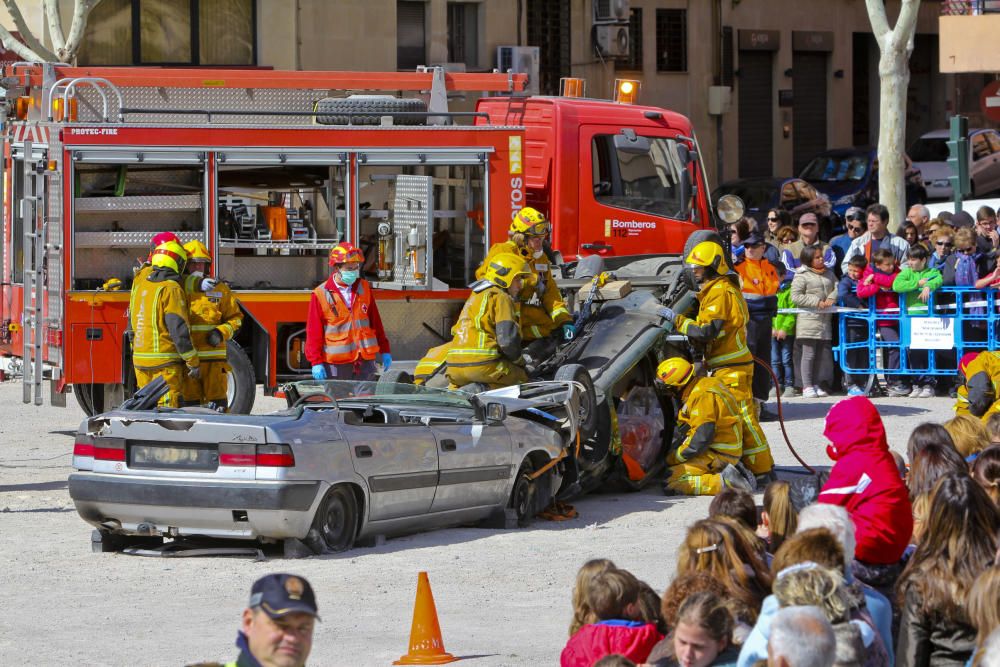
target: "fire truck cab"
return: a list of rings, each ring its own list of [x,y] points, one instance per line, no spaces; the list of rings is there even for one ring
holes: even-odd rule
[[[0,303],[0,352],[24,377],[24,402],[42,403],[42,379],[51,379],[50,402],[63,406],[69,387],[90,414],[116,406],[133,388],[126,310],[133,270],[146,257],[152,237],[161,230],[204,241],[214,259],[210,272],[231,284],[245,312],[244,325],[230,351],[232,409],[249,411],[257,383],[272,393],[282,382],[307,376],[310,366],[303,353],[304,324],[311,291],[328,277],[327,253],[338,241],[352,241],[365,251],[364,276],[373,284],[395,358],[415,359],[447,337],[489,244],[504,240],[511,217],[526,204],[548,213],[554,224],[553,247],[570,260],[589,254],[620,255],[679,252],[693,230],[711,227],[707,184],[690,123],[682,116],[660,109],[584,99],[523,97],[523,74],[447,74],[439,68],[403,73],[97,68],[21,63],[5,68],[8,116],[4,125],[3,276]],[[472,90],[505,95],[480,99],[475,112],[448,112],[448,96]],[[122,280],[123,291],[105,290],[109,278]],[[394,95],[347,94],[390,90]]]

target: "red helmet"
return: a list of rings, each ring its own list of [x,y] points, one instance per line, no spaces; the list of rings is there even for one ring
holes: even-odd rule
[[[355,262],[364,263],[364,258],[362,251],[351,243],[346,242],[342,242],[330,250],[329,257],[329,265],[334,266],[350,262]]]
[[[167,231],[169,232],[161,232],[155,235],[152,239],[151,244],[155,247],[170,241],[177,243],[181,243],[180,239],[176,235],[175,233]]]
[[[980,354],[977,352],[968,352],[963,355],[960,360],[959,365],[959,370],[961,375],[965,376],[968,365]]]

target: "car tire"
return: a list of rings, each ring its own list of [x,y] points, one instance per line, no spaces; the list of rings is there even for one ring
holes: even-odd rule
[[[345,485],[338,485],[329,489],[314,518],[312,526],[304,542],[317,554],[343,552],[352,549],[357,534],[358,520],[358,502],[352,490]]]
[[[392,116],[394,125],[426,125],[426,116],[393,115],[400,113],[427,112],[427,106],[423,100],[415,98],[396,98],[389,96],[377,95],[379,96],[353,96],[345,98],[323,98],[316,103],[316,123],[324,125],[380,125],[382,116]],[[372,115],[350,115],[360,113]]]
[[[381,374],[378,381],[379,383],[400,384],[413,384],[413,378],[412,374],[404,370],[391,370],[388,371]]]
[[[106,530],[96,529],[91,532],[91,540],[92,552],[97,553],[105,553],[120,552],[125,548],[126,544],[123,536],[114,534]]]
[[[229,375],[228,412],[238,414],[249,414],[253,407],[256,395],[256,377],[252,363],[243,348],[233,340],[228,340],[227,345],[227,362],[232,370]]]
[[[534,471],[534,467],[530,459],[525,458],[518,471],[511,494],[509,506],[517,526],[522,528],[530,525],[537,511],[535,505],[536,488],[534,480],[530,480],[530,476]]]
[[[573,381],[582,385],[584,389],[580,401],[580,422],[579,427],[581,440],[585,440],[594,434],[598,425],[598,404],[595,387],[589,371],[583,366],[579,364],[567,364],[559,368],[554,375],[554,381]]]

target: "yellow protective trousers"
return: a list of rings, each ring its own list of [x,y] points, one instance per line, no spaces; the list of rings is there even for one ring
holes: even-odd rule
[[[452,389],[459,388],[468,384],[477,382],[487,384],[490,390],[528,382],[528,377],[524,369],[504,360],[468,366],[457,366],[450,364],[447,368],[446,373]]]
[[[177,363],[154,369],[135,368],[137,387],[141,389],[157,377],[163,377],[168,387],[168,393],[163,396],[158,403],[159,406],[178,408],[182,406],[185,382],[188,376],[188,370],[185,364]]]
[[[669,466],[669,476],[666,487],[675,492],[686,495],[717,495],[725,486],[719,473],[729,464],[737,463],[736,459],[718,455],[717,451],[709,451],[696,456],[685,462]]]
[[[200,377],[196,379],[186,375],[184,384],[183,399],[185,405],[205,405],[211,402],[217,405],[228,406],[228,374],[231,369],[228,363],[224,361],[203,361],[200,365]]]
[[[415,384],[423,384],[437,373],[439,369],[445,364],[448,353],[454,343],[450,341],[441,345],[431,348],[417,364],[415,368],[413,376]]]
[[[711,369],[711,375],[720,379],[736,400],[742,420],[743,450],[741,461],[755,475],[765,474],[773,469],[774,463],[767,440],[760,426],[752,393],[753,363],[744,365]]]

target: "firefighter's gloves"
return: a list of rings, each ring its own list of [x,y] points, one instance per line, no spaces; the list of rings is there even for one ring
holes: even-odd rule
[[[219,329],[213,329],[207,334],[206,341],[210,347],[217,347],[221,345],[224,341],[224,337],[222,333]]]
[[[387,372],[390,368],[392,363],[392,357],[390,353],[386,352],[381,355],[382,360],[383,372]]]
[[[312,376],[316,380],[324,380],[328,379],[327,369],[324,364],[316,364],[318,365],[313,365],[311,370]]]
[[[202,280],[200,287],[202,292],[207,292],[211,291],[218,285],[219,281],[218,279],[209,277],[207,277]]]
[[[200,366],[190,367],[189,365],[188,370],[188,375],[191,379],[198,380],[201,378],[201,371]]]
[[[676,317],[675,311],[669,307],[664,306],[658,309],[657,314],[662,318],[672,323],[673,323]]]
[[[567,323],[562,325],[562,336],[564,341],[572,341],[576,336],[576,328],[572,323]]]

